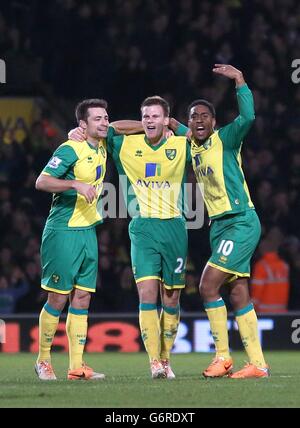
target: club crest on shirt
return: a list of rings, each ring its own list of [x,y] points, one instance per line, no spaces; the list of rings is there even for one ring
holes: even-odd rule
[[[58,283],[60,279],[60,276],[56,274],[53,274],[52,277],[52,279],[54,283]]]
[[[177,150],[175,149],[165,149],[165,153],[168,159],[170,160],[174,160],[176,156],[177,152]]]

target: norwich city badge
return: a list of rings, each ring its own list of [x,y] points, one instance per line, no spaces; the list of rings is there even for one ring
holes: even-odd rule
[[[177,150],[175,149],[165,149],[165,153],[168,159],[170,160],[174,160],[174,159],[176,156]]]
[[[52,277],[52,279],[54,283],[58,283],[60,279],[60,276],[56,274],[53,274]]]

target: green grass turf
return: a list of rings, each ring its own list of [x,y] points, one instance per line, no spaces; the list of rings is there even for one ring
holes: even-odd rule
[[[0,407],[63,407],[142,408],[162,408],[241,407],[300,407],[300,368],[298,352],[266,352],[266,358],[272,369],[272,377],[265,379],[253,379],[237,380],[224,378],[220,379],[203,379],[201,372],[211,360],[213,354],[177,354],[172,356],[172,366],[176,376],[176,380],[168,381],[163,379],[151,380],[147,357],[144,353],[135,354],[107,353],[86,355],[86,361],[94,370],[103,371],[107,376],[104,381],[66,381],[66,373],[68,361],[66,354],[54,354],[52,361],[59,381],[50,382],[39,381],[33,370],[35,356],[31,354],[0,354]],[[233,354],[235,361],[235,368],[239,368],[244,364],[245,354],[237,352]]]

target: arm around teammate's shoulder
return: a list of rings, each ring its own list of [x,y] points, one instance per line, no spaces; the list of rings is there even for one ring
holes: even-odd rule
[[[186,126],[174,118],[170,118],[169,125],[168,125],[170,129],[174,132],[175,136],[184,136],[188,138],[190,138],[190,129]]]

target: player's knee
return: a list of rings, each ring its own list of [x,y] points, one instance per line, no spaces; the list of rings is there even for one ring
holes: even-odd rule
[[[174,289],[176,290],[165,290],[164,294],[163,295],[163,304],[166,306],[170,307],[174,307],[174,308],[178,306],[180,299],[180,290]]]
[[[71,301],[71,305],[76,308],[81,309],[88,309],[89,307],[90,302],[91,298],[91,294],[89,292],[81,290],[76,289],[72,299]]]
[[[68,295],[61,294],[53,292],[49,292],[48,295],[47,303],[54,309],[60,311],[62,311],[67,301],[68,297]]]
[[[156,304],[157,302],[157,295],[149,290],[143,290],[143,291],[139,293],[140,303],[151,303]]]
[[[210,300],[216,297],[217,299],[218,295],[218,291],[214,285],[207,281],[201,281],[199,287],[199,289],[200,295],[203,300],[207,300],[208,298]]]
[[[246,284],[239,284],[235,286],[231,289],[230,296],[230,302],[234,309],[237,310],[242,308],[246,306],[250,303],[250,297],[248,288]]]

